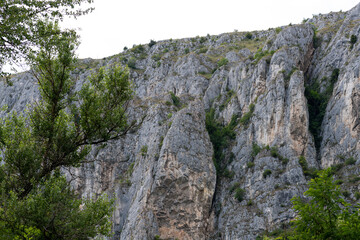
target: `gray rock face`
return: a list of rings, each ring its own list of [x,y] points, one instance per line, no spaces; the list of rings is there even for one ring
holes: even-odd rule
[[[344,180],[359,175],[360,153],[360,41],[350,43],[351,34],[360,39],[360,4],[347,13],[334,13],[316,16],[302,24],[252,33],[232,33],[187,39],[162,41],[151,47],[145,45],[143,50],[137,47],[101,61],[86,59],[81,64],[94,68],[115,63],[125,64],[132,58],[136,58],[135,69],[131,69],[131,77],[135,87],[136,96],[132,102],[128,117],[134,120],[146,115],[141,126],[123,138],[110,143],[103,149],[94,148],[89,158],[92,162],[75,169],[65,169],[74,187],[85,197],[97,196],[105,192],[116,198],[116,208],[113,215],[114,239],[153,239],[156,235],[163,239],[254,239],[264,231],[272,231],[295,217],[290,200],[294,195],[300,195],[306,190],[308,178],[299,163],[299,157],[304,156],[309,167],[318,169],[344,162],[351,157],[358,164],[346,166],[338,172]],[[0,81],[0,106],[7,105],[9,111],[23,112],[27,105],[38,99],[38,91],[29,72],[12,77],[12,87]],[[217,175],[213,161],[213,148],[205,125],[205,115],[212,107],[215,112],[216,120],[226,126],[235,115],[240,123],[234,129],[235,139],[231,140],[223,151],[222,167],[227,174]],[[326,93],[329,86],[333,87],[322,121],[320,138],[315,138],[309,128],[313,121],[305,89],[316,85],[318,93]],[[77,90],[92,71],[80,68],[73,73],[79,77]],[[353,192],[360,190],[357,181],[343,184],[351,192],[350,199],[355,200]],[[181,101],[181,107],[174,106],[169,92],[173,92]],[[243,192],[241,201],[235,198],[235,191]],[[335,69],[339,70],[338,78],[331,79]],[[258,151],[254,152],[254,146],[259,146]],[[223,58],[229,60],[221,64]]]

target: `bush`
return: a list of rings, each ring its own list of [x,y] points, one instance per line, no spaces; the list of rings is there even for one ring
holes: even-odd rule
[[[333,69],[330,79],[330,83],[324,92],[320,93],[320,87],[317,81],[313,84],[309,86],[306,86],[305,91],[305,96],[307,99],[308,104],[309,120],[309,131],[313,134],[316,148],[319,151],[322,139],[320,131],[321,131],[321,126],[325,113],[328,102],[332,94],[334,85],[338,79],[339,73],[339,69]]]
[[[291,239],[359,239],[360,230],[358,224],[360,221],[360,214],[357,206],[352,206],[344,201],[345,200],[341,197],[341,188],[335,184],[331,173],[331,169],[327,169],[320,172],[318,177],[309,181],[309,189],[303,195],[307,197],[307,199],[296,197],[292,198],[293,208],[297,212],[297,217],[294,222],[292,237]],[[351,195],[348,192],[344,191],[342,195],[347,196]]]
[[[143,157],[146,156],[148,150],[148,146],[147,145],[143,145],[145,146],[142,146],[141,151],[140,149],[141,154]]]
[[[229,140],[234,139],[236,135],[234,130],[237,125],[237,115],[233,115],[230,122],[227,126],[224,126],[215,119],[215,109],[211,108],[207,113],[206,111],[206,116],[205,120],[206,128],[208,132],[214,149],[213,160],[216,170],[219,175],[222,175],[224,167],[224,160],[225,158],[223,152],[224,148],[228,145]]]
[[[138,53],[137,54],[143,53],[145,49],[143,45],[139,44],[141,45],[136,45],[138,46],[134,45],[134,47],[130,50],[134,53]]]
[[[255,163],[251,161],[252,162],[248,162],[247,165],[248,168],[251,168],[255,166]]]
[[[261,59],[266,56],[271,56],[276,52],[273,50],[269,52],[268,50],[264,51],[263,52],[261,47],[255,54],[254,57],[255,63],[256,63]]]
[[[129,68],[136,69],[136,59],[133,57],[131,57],[128,62],[127,64]]]
[[[350,193],[349,192],[345,190],[345,191],[342,192],[342,194],[345,198],[349,198],[350,197]]]
[[[348,158],[345,162],[346,165],[354,165],[356,163],[356,159],[352,157]]]
[[[357,36],[355,35],[351,35],[350,40],[351,45],[351,49],[352,49],[354,45],[357,41]]]
[[[186,53],[184,54],[188,54],[190,52],[189,48],[185,48],[184,52]]]
[[[200,42],[201,44],[206,42],[207,40],[207,38],[203,36],[203,37],[200,38]]]
[[[250,120],[253,115],[254,109],[255,109],[255,105],[253,103],[249,105],[249,112],[245,113],[240,119],[239,121],[241,125],[245,126],[243,127],[248,127],[248,126],[250,122]]]
[[[148,45],[150,48],[156,44],[157,42],[153,40],[150,40],[149,44]]]
[[[359,200],[360,198],[360,193],[359,192],[355,192],[355,196],[356,200]]]
[[[218,67],[219,68],[226,65],[228,63],[228,59],[224,57],[225,58],[220,59],[217,63]]]
[[[240,184],[241,183],[237,182],[235,183],[229,188],[229,192],[232,193],[236,190],[235,189],[239,188]]]
[[[343,182],[343,180],[341,179],[339,179],[335,181],[336,186],[337,185],[341,185]]]
[[[258,146],[255,142],[252,146],[252,151],[251,155],[252,157],[256,157],[260,152],[262,150],[260,146]]]
[[[208,48],[204,47],[199,49],[199,53],[206,53],[208,50]]]
[[[236,188],[235,191],[235,195],[234,197],[240,202],[244,200],[245,192],[245,190],[241,188]]]
[[[170,92],[171,98],[173,102],[173,103],[176,107],[180,107],[181,106],[180,99],[172,92]]]
[[[247,34],[246,32],[245,38],[250,40],[250,38],[251,40],[253,36],[249,31]]]
[[[154,54],[151,58],[155,61],[159,61],[161,59],[161,55],[157,54]]]
[[[225,168],[223,172],[223,176],[227,178],[232,179],[234,177],[235,173],[234,171],[231,171],[226,168]]]
[[[263,173],[263,177],[266,178],[272,174],[272,171],[270,169],[266,169]]]

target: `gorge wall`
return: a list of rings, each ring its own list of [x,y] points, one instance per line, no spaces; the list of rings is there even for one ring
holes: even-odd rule
[[[93,161],[75,169],[65,169],[75,188],[85,197],[91,197],[106,193],[116,198],[116,206],[113,216],[115,239],[254,239],[265,231],[272,232],[295,217],[290,198],[303,193],[314,170],[338,164],[337,178],[344,180],[341,186],[349,191],[348,201],[357,201],[355,193],[359,191],[360,131],[360,4],[349,11],[315,16],[299,24],[248,33],[236,32],[210,36],[161,41],[154,44],[139,45],[114,56],[100,60],[85,59],[80,61],[73,75],[78,79],[75,90],[79,88],[95,68],[115,64],[129,65],[135,92],[129,113],[129,120],[145,118],[141,125],[121,139],[111,142],[104,149],[94,148],[89,159]],[[0,105],[7,105],[10,111],[23,111],[27,105],[38,98],[37,86],[30,72],[13,76],[11,86],[0,81]],[[210,122],[223,126],[232,133],[221,148],[212,144],[206,125]],[[218,159],[213,159],[214,151],[220,151]]]

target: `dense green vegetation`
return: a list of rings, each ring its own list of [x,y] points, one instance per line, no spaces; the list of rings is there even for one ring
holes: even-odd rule
[[[235,132],[234,130],[238,123],[236,114],[232,116],[230,123],[226,126],[224,126],[215,119],[215,109],[211,108],[206,114],[206,128],[208,132],[213,146],[214,152],[213,159],[218,175],[222,175],[226,166],[224,159],[225,158],[223,150],[227,147],[230,140],[235,139]]]
[[[179,107],[181,107],[181,103],[179,97],[177,97],[174,93],[170,91],[170,95],[174,106]]]
[[[354,45],[357,41],[357,36],[355,35],[351,35],[350,40],[351,47],[350,48],[352,49]]]
[[[107,69],[101,68],[92,74],[78,92],[74,92],[75,81],[71,73],[76,64],[75,51],[78,44],[76,33],[72,31],[61,31],[56,23],[49,21],[73,10],[65,8],[79,5],[83,0],[29,1],[1,1],[1,12],[5,6],[11,9],[10,13],[14,14],[8,24],[15,24],[19,21],[28,21],[18,29],[14,26],[16,37],[20,37],[30,42],[34,36],[37,40],[26,45],[14,45],[17,53],[27,54],[27,46],[37,45],[26,58],[31,64],[41,97],[27,111],[25,115],[14,112],[0,121],[0,239],[84,239],[93,238],[99,235],[111,236],[111,218],[114,201],[105,195],[92,199],[82,199],[71,187],[60,170],[69,167],[77,167],[86,162],[86,157],[93,146],[103,147],[109,140],[117,139],[127,133],[137,122],[128,124],[125,112],[132,97],[132,92],[128,69],[110,65]],[[27,23],[38,33],[27,37],[34,32],[23,32],[28,29]],[[8,60],[6,54],[10,53],[3,49],[0,53],[2,59]],[[69,15],[78,15],[85,12],[81,11]],[[39,15],[31,17],[26,14]],[[7,27],[0,25],[1,30]]]
[[[339,75],[339,69],[333,69],[330,79],[327,84],[327,88],[322,92],[320,92],[320,86],[318,81],[314,81],[314,83],[310,85],[306,86],[305,93],[308,102],[309,120],[309,131],[313,134],[316,148],[318,150],[320,146],[322,140],[321,135],[321,126],[325,113],[328,102],[332,94],[333,89]],[[323,81],[327,81],[327,78],[324,78]]]
[[[217,63],[218,68],[219,68],[226,65],[227,63],[228,65],[228,59],[224,57],[220,59]]]
[[[359,239],[360,233],[360,206],[347,203],[344,199],[350,193],[341,190],[332,176],[333,170],[330,168],[319,172],[317,176],[309,182],[309,189],[304,194],[305,197],[294,197],[292,200],[293,204],[293,208],[297,213],[297,217],[292,223],[265,235],[262,237],[258,237],[258,239],[287,239],[291,240],[314,239],[323,239],[348,240]]]
[[[313,178],[317,176],[317,172],[318,172],[317,170],[313,168],[309,168],[308,165],[307,161],[305,157],[301,155],[299,158],[299,163],[302,168],[303,172],[305,176]]]
[[[4,64],[9,63],[17,64],[23,58],[27,58],[32,49],[35,49],[40,46],[41,42],[45,37],[49,39],[53,36],[60,34],[61,30],[58,28],[54,28],[53,25],[57,25],[56,21],[60,20],[66,16],[79,16],[90,12],[93,8],[89,8],[84,10],[75,8],[82,3],[92,3],[94,0],[33,0],[29,1],[17,0],[2,0],[0,3],[0,13],[1,19],[0,30],[1,34],[0,41],[0,73]],[[66,31],[70,34],[77,34],[73,31]]]
[[[239,121],[241,125],[243,125],[246,129],[250,123],[250,120],[253,115],[255,108],[255,106],[252,102],[249,106],[249,111],[242,116]]]

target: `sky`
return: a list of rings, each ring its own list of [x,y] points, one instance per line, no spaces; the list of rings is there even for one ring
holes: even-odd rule
[[[221,34],[225,32],[262,30],[295,23],[300,23],[305,18],[310,18],[315,14],[349,10],[357,4],[360,0],[237,0],[130,0],[126,1],[120,0],[95,0],[92,5],[96,9],[91,13],[74,20],[66,20],[61,24],[65,28],[77,28],[81,38],[81,44],[77,50],[78,58],[101,58],[113,55],[122,51],[125,46],[130,48],[135,44],[146,44],[152,39],[156,41],[168,39],[174,39],[190,37]]]
[[[127,0],[94,0],[92,6],[96,8],[92,13],[75,19],[66,19],[60,24],[64,28],[77,29],[81,39],[81,44],[77,50],[77,57],[82,58],[92,58],[97,59],[114,55],[123,51],[124,46],[129,48],[136,44],[144,44],[149,43],[151,39],[156,41],[168,39],[173,39],[220,34],[225,32],[263,30],[280,26],[299,23],[306,18],[310,18],[315,14],[341,11],[346,11],[358,4],[360,0],[240,0]]]

